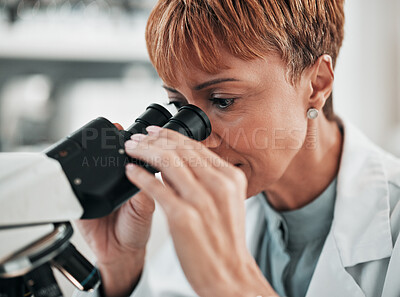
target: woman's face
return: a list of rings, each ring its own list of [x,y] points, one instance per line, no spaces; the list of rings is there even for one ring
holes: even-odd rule
[[[170,102],[178,107],[187,104],[192,104],[201,108],[209,117],[212,127],[212,133],[203,143],[222,158],[243,170],[248,180],[248,197],[265,190],[279,180],[300,150],[304,149],[303,144],[305,140],[307,125],[306,114],[311,88],[303,79],[295,86],[289,83],[286,77],[287,68],[282,60],[276,55],[271,55],[263,59],[245,61],[224,52],[222,62],[229,67],[216,74],[205,73],[194,66],[177,71],[177,80],[173,86],[165,85]]]

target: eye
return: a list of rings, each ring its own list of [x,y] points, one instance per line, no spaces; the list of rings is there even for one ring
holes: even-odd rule
[[[178,101],[174,100],[176,101],[171,101],[166,104],[169,105],[174,105],[175,108],[178,109],[187,104],[183,103],[185,102]]]
[[[232,105],[234,103],[235,99],[236,98],[210,98],[209,100],[215,105],[220,109],[226,109]]]

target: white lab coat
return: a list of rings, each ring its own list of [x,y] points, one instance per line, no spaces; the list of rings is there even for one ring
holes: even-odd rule
[[[342,157],[337,182],[337,195],[332,226],[326,240],[305,297],[400,297],[400,242],[399,238],[400,226],[400,161],[374,145],[354,127],[348,123],[344,124],[344,143]],[[170,239],[158,255],[146,263],[142,277],[131,297],[181,297],[197,296],[191,288],[182,271]],[[246,201],[246,239],[249,250],[255,255],[264,215],[261,203],[263,196],[258,195]]]

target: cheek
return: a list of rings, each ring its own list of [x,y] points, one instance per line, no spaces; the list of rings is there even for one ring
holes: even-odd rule
[[[231,129],[229,134],[230,146],[239,152],[245,153],[248,155],[258,156],[257,159],[263,156],[281,156],[290,155],[295,151],[300,150],[304,142],[307,126],[307,122],[304,116],[298,112],[291,114],[287,111],[278,113],[266,112],[261,115],[254,114],[250,116],[243,117],[242,122],[237,126],[240,128]]]
[[[257,117],[252,117],[252,120],[247,122],[247,127],[245,137],[239,137],[234,149],[244,157],[248,163],[242,169],[245,173],[248,179],[248,195],[254,195],[266,189],[266,187],[280,179],[297,153],[302,148],[306,135],[306,120],[300,116],[296,117],[276,117],[270,115],[262,120],[257,119]]]

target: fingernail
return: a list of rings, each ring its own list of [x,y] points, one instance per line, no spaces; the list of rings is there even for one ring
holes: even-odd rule
[[[128,163],[126,166],[126,170],[129,171],[131,171],[135,169],[135,165],[131,163]]]
[[[133,140],[139,142],[145,138],[146,136],[146,135],[138,133],[139,134],[134,134],[131,136],[131,140]]]
[[[162,128],[158,126],[148,126],[147,128],[146,126],[146,131],[151,135],[158,134]]]
[[[133,149],[136,148],[139,142],[134,140],[130,140],[125,142],[125,147],[129,149]]]

